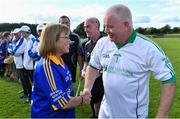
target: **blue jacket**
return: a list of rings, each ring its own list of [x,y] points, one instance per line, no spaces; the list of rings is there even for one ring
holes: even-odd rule
[[[71,74],[67,66],[62,63],[56,56],[50,56],[44,59],[42,58],[38,63],[33,76],[34,82],[32,92],[32,102],[31,117],[33,118],[37,118],[41,117],[46,118],[75,118],[75,112],[74,108],[72,109],[63,109],[64,106],[69,102],[71,97],[74,96],[72,78]]]
[[[40,58],[40,56],[38,52],[39,52],[39,48],[38,48],[40,40],[39,42],[39,38],[35,38],[37,39],[33,39],[33,43],[32,47],[28,50],[28,55],[35,61],[39,60]]]
[[[13,39],[12,42],[12,47],[11,54],[13,55],[15,64],[17,69],[22,69],[23,67],[24,53],[24,52],[26,45],[26,41],[23,36],[22,38],[21,36],[21,38],[17,40],[18,39]]]
[[[7,53],[8,44],[8,41],[6,40],[1,39],[0,42],[0,64],[3,64],[4,62],[4,60],[8,54],[7,55],[8,51]]]

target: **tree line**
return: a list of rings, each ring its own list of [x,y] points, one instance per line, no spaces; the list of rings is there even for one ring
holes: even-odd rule
[[[173,27],[172,29],[170,25],[166,25],[158,29],[153,27],[147,28],[142,28],[140,27],[136,29],[136,31],[142,34],[148,35],[146,34],[152,35],[156,35],[171,34],[180,33],[180,27]]]
[[[33,24],[23,23],[1,23],[0,26],[0,32],[9,31],[10,32],[14,30],[15,28],[19,28],[24,25],[26,25],[30,27],[31,29],[32,34],[36,36],[37,36],[36,28],[37,24]]]
[[[136,31],[142,34],[147,35],[161,36],[165,34],[180,33],[180,27],[175,27],[171,28],[171,26],[167,24],[167,25],[164,26],[160,28],[148,27],[150,28],[144,28],[140,27],[135,29],[135,31]],[[83,22],[79,24],[74,31],[76,33],[81,37],[85,37],[86,36],[84,31],[83,28],[83,24],[84,26]],[[102,32],[103,34],[104,32],[104,28]]]
[[[180,27],[173,27],[173,28],[169,25],[168,24],[160,28],[156,28],[152,27],[144,28],[140,27],[135,29],[135,31],[136,31],[142,34],[147,35],[161,36],[165,34],[180,33]],[[19,28],[24,25],[28,25],[31,29],[32,30],[32,34],[36,35],[35,36],[37,35],[36,30],[36,28],[37,24],[20,23],[1,23],[0,26],[0,32],[7,31],[11,31],[15,29],[15,28]],[[81,23],[72,31],[78,34],[81,38],[85,38],[86,36],[86,34],[85,34],[83,26],[84,26],[84,23],[83,22]],[[100,32],[104,33],[104,28],[103,31]]]

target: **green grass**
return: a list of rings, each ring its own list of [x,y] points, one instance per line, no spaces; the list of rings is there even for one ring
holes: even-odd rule
[[[180,34],[178,33],[175,33],[171,34],[164,34],[164,36],[180,36]]]
[[[11,81],[5,80],[0,79],[0,88],[1,86],[0,91],[0,118],[13,118],[20,117],[22,118],[29,117],[30,112],[29,114],[30,106],[28,104],[24,104],[22,100],[19,100],[19,96],[18,92],[21,90],[21,86],[20,83],[15,82]]]
[[[180,85],[180,79],[179,81],[180,75],[180,68],[179,70],[180,62],[180,55],[179,57],[180,51],[180,38],[157,38],[159,39],[154,39],[156,43],[158,43],[161,48],[162,48],[168,57],[171,61],[173,65],[174,69],[176,73],[176,97],[173,104],[169,117],[174,118],[180,117],[180,98],[179,93],[180,95],[180,89],[178,88]],[[154,80],[152,76],[150,82],[150,100],[149,117],[153,118],[154,117],[155,117],[158,107],[159,98],[160,96],[161,86],[161,82],[157,81]]]
[[[17,82],[9,81],[6,79],[0,79],[0,118],[25,118],[25,117],[29,118],[30,116],[30,107],[28,104],[24,104],[23,101],[19,100],[19,94],[16,93],[21,90],[21,84]],[[179,57],[180,51],[180,39],[176,38],[171,39],[165,38],[157,38],[159,39],[154,39],[165,52],[171,61],[173,65],[176,72],[177,81],[176,96],[176,97],[169,116],[171,118],[175,118],[180,117],[180,103],[179,105],[180,99],[180,89],[178,88],[180,84],[180,79],[179,81],[180,75],[180,68],[179,70],[180,62],[180,55]],[[157,111],[161,88],[161,82],[159,81],[154,80],[153,75],[150,80],[150,96],[149,113],[149,117],[151,118],[155,117]],[[76,109],[76,117],[78,118],[82,117],[80,118],[90,117],[91,113],[91,111],[90,106],[78,106]],[[77,75],[77,81],[75,84],[75,93],[78,83],[79,75]],[[83,81],[81,84],[81,90],[83,87]],[[76,73],[79,74],[79,71]]]
[[[17,93],[22,90],[21,85],[19,82],[15,81],[10,81],[5,78],[2,79],[0,78],[0,112],[0,118],[29,118],[30,116],[30,105],[23,102],[23,100],[20,100],[19,97],[20,94]],[[78,106],[76,109],[76,117],[83,117],[81,118],[90,117],[91,115],[91,113],[90,106]],[[76,91],[77,86],[78,82],[78,79],[76,84],[75,82],[75,93]],[[83,89],[84,80],[83,82],[82,80],[81,85],[81,89]]]

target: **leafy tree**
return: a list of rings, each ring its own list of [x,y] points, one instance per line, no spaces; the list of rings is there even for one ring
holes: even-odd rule
[[[83,22],[79,24],[76,29],[73,30],[73,32],[77,33],[81,38],[85,38],[86,37],[86,33],[84,31],[84,22]]]
[[[164,34],[166,34],[170,32],[171,28],[171,26],[167,24],[168,25],[163,26],[165,27],[160,28],[160,32]]]
[[[145,33],[145,29],[141,27],[138,28],[134,31],[138,31],[136,32],[143,34]]]
[[[0,26],[0,32],[7,31],[11,31],[15,29],[15,28],[19,28],[24,25],[26,25],[30,27],[31,29],[31,33],[36,36],[37,35],[36,30],[36,28],[37,24],[33,24],[23,23],[1,23]]]
[[[180,33],[180,27],[175,27],[172,29],[172,33]]]

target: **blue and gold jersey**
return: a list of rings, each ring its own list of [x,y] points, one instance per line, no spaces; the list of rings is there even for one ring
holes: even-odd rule
[[[55,118],[59,117],[66,118],[74,118],[75,116],[75,110],[73,109],[63,109],[65,105],[69,102],[71,97],[74,96],[72,80],[72,77],[70,72],[67,66],[63,63],[62,59],[60,60],[55,56],[51,55],[44,59],[41,59],[37,65],[36,69],[34,73],[34,82],[32,92],[32,102],[31,117],[37,117],[35,118],[42,117],[48,117]]]

